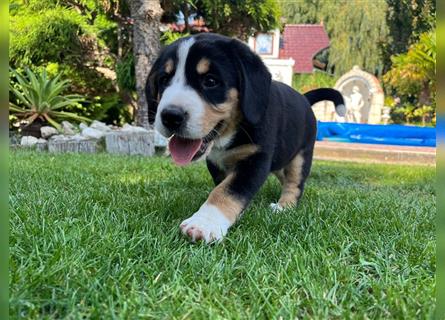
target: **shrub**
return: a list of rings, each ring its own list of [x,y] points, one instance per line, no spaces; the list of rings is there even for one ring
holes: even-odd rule
[[[16,100],[10,102],[10,111],[15,114],[18,118],[26,120],[30,124],[39,119],[47,122],[60,130],[60,125],[56,120],[70,119],[80,121],[89,121],[89,119],[70,112],[60,111],[65,107],[77,104],[85,100],[82,96],[76,95],[67,95],[62,93],[68,88],[68,80],[60,80],[60,74],[53,78],[49,78],[45,70],[39,74],[34,74],[30,69],[26,69],[26,77],[14,70],[11,70],[11,73],[18,83],[11,83],[9,88]]]
[[[116,64],[116,71],[117,81],[120,89],[123,90],[135,91],[136,89],[135,67],[134,58],[133,54],[129,54],[124,57],[121,61]]]
[[[55,8],[33,13],[26,11],[22,14],[11,16],[10,21],[10,48],[9,55],[11,64],[17,66],[33,64],[39,64],[46,61],[67,62],[66,60],[80,60],[82,56],[81,51],[82,45],[79,39],[79,35],[85,35],[89,34],[89,27],[84,21],[81,15],[73,10],[61,7]]]
[[[331,88],[335,85],[336,79],[335,77],[326,73],[320,71],[316,71],[311,74],[294,74],[293,79],[293,88],[302,93],[318,88],[325,87]]]
[[[168,45],[179,39],[190,35],[189,33],[183,33],[175,32],[171,30],[165,30],[167,31],[163,32],[160,38],[161,43],[164,45]]]
[[[436,68],[436,40],[435,33],[431,32],[422,34],[418,43],[414,44],[407,53],[400,54],[392,57],[393,66],[383,77],[384,82],[391,88],[404,95],[409,96],[413,96],[419,98],[423,90],[426,90],[428,94],[432,94],[435,90],[436,82],[435,78]]]

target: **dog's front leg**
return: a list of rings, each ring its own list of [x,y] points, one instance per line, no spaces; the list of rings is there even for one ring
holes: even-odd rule
[[[183,233],[192,239],[192,241],[203,240],[208,243],[222,240],[228,230],[235,222],[255,194],[267,178],[270,167],[270,158],[265,154],[256,154],[239,162],[229,174],[225,178],[210,194],[206,201],[195,214],[181,223],[180,227]]]

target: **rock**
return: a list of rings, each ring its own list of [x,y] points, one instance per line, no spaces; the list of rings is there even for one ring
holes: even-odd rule
[[[121,131],[128,132],[149,132],[149,130],[145,129],[146,128],[135,126],[133,126],[129,124],[124,124],[124,125],[121,130]]]
[[[36,150],[41,151],[46,151],[48,148],[48,141],[44,139],[40,139],[42,138],[38,139],[38,141],[35,146],[36,146]]]
[[[93,138],[98,139],[102,138],[105,134],[105,132],[94,128],[89,127],[82,130],[82,136],[89,138]]]
[[[116,131],[109,133],[105,136],[105,148],[108,153],[116,154],[137,155],[152,156],[155,150],[153,140],[153,134],[149,132],[144,130],[145,131],[134,132]]]
[[[111,131],[111,127],[110,129],[105,123],[95,120],[94,120],[90,126],[90,128],[92,128],[100,131],[107,132]]]
[[[88,125],[82,122],[81,124],[80,122],[79,128],[82,130],[88,127]]]
[[[51,139],[48,143],[48,151],[54,153],[65,153],[69,152],[78,153],[95,153],[103,151],[103,144],[102,140],[92,139],[87,139],[83,138],[79,140],[78,138],[70,138],[68,139],[59,140],[55,139]]]
[[[73,136],[70,136],[67,138],[79,141],[83,140],[87,140],[89,138],[80,134],[77,134]]]
[[[76,134],[77,129],[76,128],[74,125],[67,121],[62,121],[62,126],[64,134],[68,135],[72,135]]]
[[[10,146],[16,146],[20,145],[21,141],[21,135],[17,132],[13,131],[9,131],[9,140]]]
[[[65,140],[67,137],[63,135],[60,134],[58,135],[51,136],[49,140],[52,141],[54,141]]]
[[[70,136],[64,135],[57,135],[53,136],[48,140],[53,141],[62,141],[75,140],[79,141],[81,140],[85,140],[89,138],[83,136],[79,134],[74,134],[76,135],[68,135]]]
[[[53,136],[48,140],[52,141],[56,141],[67,140],[71,138],[73,136],[67,136],[60,134],[58,135]]]
[[[42,138],[48,138],[52,136],[57,135],[59,133],[57,129],[53,127],[49,126],[44,126],[40,128]]]
[[[166,147],[168,144],[168,139],[161,135],[158,131],[154,130],[150,130],[154,136],[154,143],[156,147]]]
[[[37,144],[39,140],[38,138],[31,136],[22,136],[20,144],[23,146],[33,146]]]
[[[32,136],[23,136],[21,139],[21,143],[20,141],[21,146],[29,148],[30,147],[34,148],[38,151],[43,151],[47,150],[48,142],[47,140],[40,138],[36,138]]]

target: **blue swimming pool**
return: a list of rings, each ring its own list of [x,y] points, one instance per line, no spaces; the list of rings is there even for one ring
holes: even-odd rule
[[[319,120],[318,125],[317,140],[323,140],[341,142],[396,145],[415,146],[436,147],[436,128],[432,127],[423,127],[403,125],[380,125],[362,124],[350,123],[328,122],[320,122]]]

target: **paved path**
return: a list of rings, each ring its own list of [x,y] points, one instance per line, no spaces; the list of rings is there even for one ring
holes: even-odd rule
[[[348,161],[382,163],[414,164],[429,165],[435,166],[436,162],[436,148],[432,147],[415,147],[407,146],[385,145],[346,143],[323,141],[317,141],[315,145],[315,159],[329,160]]]

